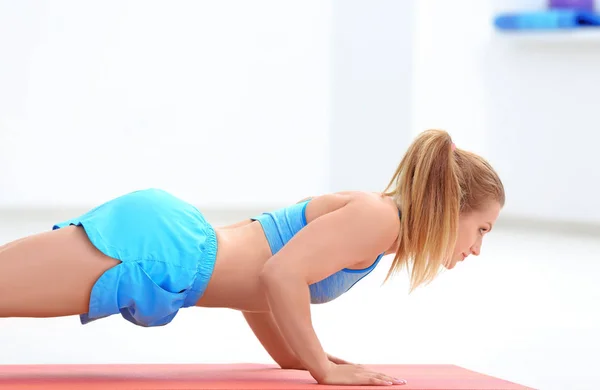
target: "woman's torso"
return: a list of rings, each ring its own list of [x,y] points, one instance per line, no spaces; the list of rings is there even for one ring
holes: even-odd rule
[[[248,219],[233,225],[215,228],[217,234],[218,246],[217,259],[212,277],[202,297],[198,302],[196,306],[213,307],[224,307],[247,311],[268,311],[268,304],[259,282],[259,275],[265,263],[272,255],[272,248],[265,234],[264,228],[258,220]],[[375,194],[368,194],[360,192],[340,192],[321,196],[311,201],[304,210],[307,225],[311,223],[314,219],[343,207],[351,198],[363,196],[374,196],[379,198],[382,202],[393,203],[391,199]],[[369,269],[379,258],[357,259],[355,265],[350,269],[355,270]],[[358,280],[361,275],[356,274],[347,276]]]

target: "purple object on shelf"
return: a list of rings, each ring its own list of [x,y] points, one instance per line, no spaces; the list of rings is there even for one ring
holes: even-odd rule
[[[548,0],[548,4],[549,8],[560,9],[571,9],[593,11],[595,8],[595,0]]]

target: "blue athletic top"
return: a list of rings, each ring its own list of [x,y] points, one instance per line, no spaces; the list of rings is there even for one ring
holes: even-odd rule
[[[303,202],[276,210],[271,212],[266,212],[250,219],[259,221],[263,229],[271,250],[272,254],[276,253],[298,232],[307,225],[305,210],[309,200]],[[346,268],[339,271],[318,282],[314,283],[309,286],[310,291],[311,303],[316,304],[328,302],[338,297],[349,290],[352,286],[372,271],[383,257],[383,253],[377,257],[372,265],[367,268],[356,270]]]

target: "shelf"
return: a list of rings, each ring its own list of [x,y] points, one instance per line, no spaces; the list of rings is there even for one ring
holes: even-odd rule
[[[595,43],[600,44],[600,28],[596,27],[591,27],[587,28],[552,30],[541,31],[543,30],[515,30],[511,31],[505,30],[496,30],[495,37],[500,40],[511,41],[535,43]]]

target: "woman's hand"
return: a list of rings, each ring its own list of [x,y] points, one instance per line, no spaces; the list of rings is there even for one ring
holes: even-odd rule
[[[342,359],[328,354],[329,355],[327,355],[330,362],[334,363],[339,365],[340,364],[353,365],[362,366],[357,364],[356,364],[346,361]]]
[[[331,385],[380,385],[384,386],[395,385],[405,385],[407,381],[396,378],[380,373],[368,370],[362,366],[353,364],[336,364],[330,361],[330,365],[323,378],[315,378],[320,384]]]
[[[293,364],[286,364],[280,365],[282,369],[287,369],[306,370],[306,369],[301,363],[301,362],[296,359]],[[327,354],[328,360],[333,363],[337,364],[356,365],[360,367],[362,367],[361,365],[349,362],[337,357]]]

